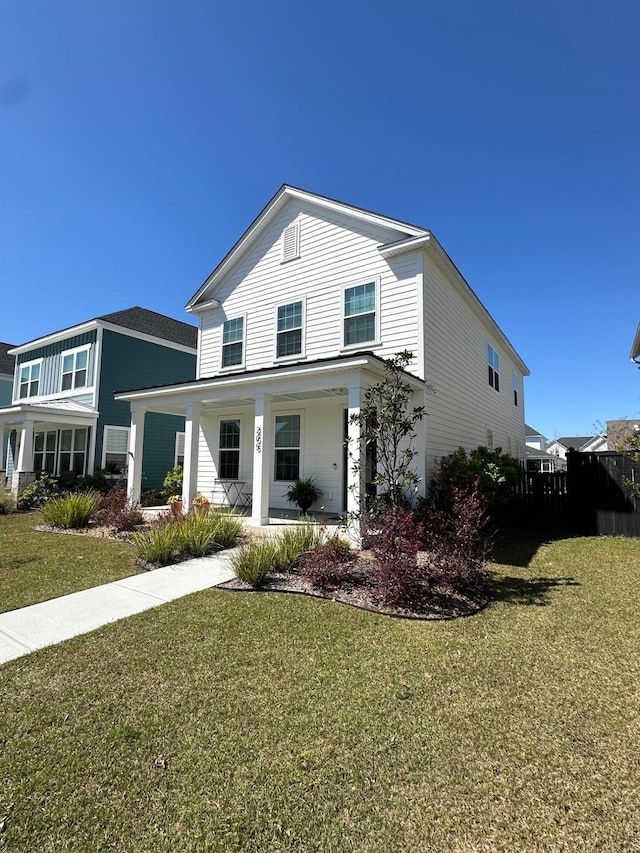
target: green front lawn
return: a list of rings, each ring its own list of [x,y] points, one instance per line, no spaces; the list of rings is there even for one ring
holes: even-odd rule
[[[615,851],[640,849],[640,701],[640,623],[636,599],[640,585],[640,540],[576,539],[541,546],[529,566],[495,565],[498,601],[473,617],[440,623],[402,621],[295,595],[202,592],[0,667],[0,828],[0,850],[161,852],[200,851],[295,851],[399,853],[406,851]],[[526,563],[524,546],[516,561]]]
[[[34,531],[34,526],[43,523],[39,512],[0,515],[0,613],[119,579],[137,573],[132,546],[128,543],[64,533],[49,533]]]

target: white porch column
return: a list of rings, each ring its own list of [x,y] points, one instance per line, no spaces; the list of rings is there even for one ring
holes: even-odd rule
[[[188,510],[197,492],[198,468],[199,433],[200,427],[201,405],[198,401],[186,405],[183,486],[182,498],[184,511]]]
[[[362,507],[364,496],[364,490],[366,471],[366,449],[360,442],[361,428],[359,423],[352,422],[352,417],[360,413],[364,393],[364,389],[360,385],[348,386],[348,427],[347,490],[347,513],[359,513]]]
[[[131,419],[129,437],[127,467],[127,493],[131,502],[136,503],[140,502],[141,493],[143,458],[145,408],[130,403]]]
[[[17,462],[14,472],[29,472],[33,471],[33,437],[34,431],[33,426],[33,422],[29,416],[26,416],[20,431],[20,441]]]
[[[255,402],[253,470],[252,517],[252,523],[259,526],[268,525],[269,521],[269,495],[270,473],[272,467],[273,445],[272,406],[271,395],[264,394],[256,397]]]

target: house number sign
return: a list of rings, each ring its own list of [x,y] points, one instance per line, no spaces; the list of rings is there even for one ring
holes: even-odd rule
[[[255,445],[257,453],[261,453],[262,437],[262,432],[261,427],[257,427],[256,432],[256,441]]]

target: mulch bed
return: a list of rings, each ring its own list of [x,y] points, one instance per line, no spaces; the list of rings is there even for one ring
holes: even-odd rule
[[[370,587],[369,580],[372,564],[375,559],[370,552],[361,551],[350,568],[347,581],[340,587],[325,591],[316,588],[294,568],[290,573],[271,573],[262,587],[258,590],[239,578],[235,578],[219,586],[219,589],[235,592],[271,592],[294,593],[321,598],[376,613],[399,618],[419,620],[447,620],[475,614],[487,605],[489,597],[483,588],[462,593],[444,585],[425,587],[421,596],[410,606],[389,606],[384,604]]]

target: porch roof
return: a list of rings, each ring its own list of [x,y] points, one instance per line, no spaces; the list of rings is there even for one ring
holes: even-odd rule
[[[47,401],[34,404],[26,402],[22,402],[6,407],[0,408],[0,427],[23,424],[26,419],[36,422],[58,423],[71,426],[75,425],[88,426],[99,417],[98,411],[85,404],[70,400],[61,400],[59,401]]]
[[[348,386],[358,381],[377,381],[385,375],[386,361],[370,352],[362,352],[329,358],[223,374],[215,377],[142,389],[114,392],[115,399],[136,403],[152,410],[175,414],[182,411],[188,403],[200,402],[211,408],[232,405],[253,405],[257,394],[271,394],[274,402],[309,399],[345,397],[348,392]],[[405,380],[417,391],[425,389],[425,382],[414,375],[404,371]]]

